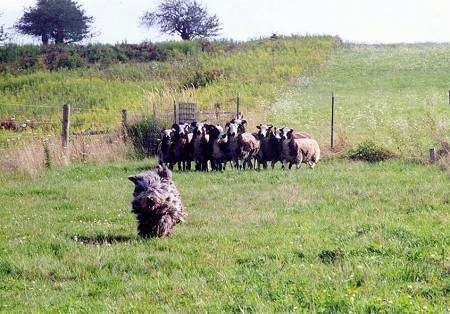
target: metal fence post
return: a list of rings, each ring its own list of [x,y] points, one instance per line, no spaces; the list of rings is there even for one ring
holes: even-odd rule
[[[173,120],[174,122],[172,123],[176,124],[177,122],[177,107],[176,102],[174,99],[173,108],[173,112],[174,116]]]
[[[331,150],[333,150],[334,146],[334,115],[335,99],[334,92],[332,92],[331,105],[332,103],[331,114],[331,129],[330,134]]]

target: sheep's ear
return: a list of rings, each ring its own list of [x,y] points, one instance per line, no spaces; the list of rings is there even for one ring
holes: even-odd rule
[[[256,126],[257,129],[261,129],[261,127],[260,126]]]
[[[243,125],[247,123],[247,121],[246,120],[242,120],[241,124]]]
[[[135,184],[137,183],[137,180],[136,176],[130,176],[127,178]]]
[[[225,125],[225,127],[229,127],[230,126],[230,122],[227,122]]]
[[[168,168],[164,166],[158,165],[156,169],[157,174],[162,178],[169,179],[173,178],[172,177],[172,172]]]
[[[269,125],[268,128],[269,130],[273,128],[273,125]]]

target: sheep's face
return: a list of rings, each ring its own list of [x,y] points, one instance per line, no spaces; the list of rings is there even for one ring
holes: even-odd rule
[[[161,131],[161,138],[163,142],[165,142],[170,141],[173,137],[174,130],[172,129],[166,129]]]
[[[275,128],[270,132],[270,136],[276,140],[279,141],[281,141],[282,138],[281,129],[277,128]]]
[[[247,123],[246,120],[238,119],[233,119],[225,125],[228,129],[227,132],[227,136],[232,137],[238,136],[239,134],[244,133],[245,133],[245,129],[244,125]]]
[[[258,133],[260,137],[264,138],[268,136],[271,131],[271,130],[273,127],[272,125],[260,124],[258,127],[257,125],[258,131],[259,129]]]
[[[206,131],[205,130],[204,128],[205,124],[204,122],[198,122],[196,121],[191,123],[191,128],[195,136],[199,136]]]
[[[210,136],[210,139],[220,139],[226,136],[223,129],[220,125],[205,125],[205,128],[207,132]]]
[[[174,124],[172,125],[172,129],[174,129],[175,134],[180,137],[187,137],[187,134],[191,132],[191,128],[189,124],[185,123],[181,124]]]
[[[291,139],[294,130],[290,128],[286,127],[284,127],[280,129],[280,133],[281,137],[282,140]]]

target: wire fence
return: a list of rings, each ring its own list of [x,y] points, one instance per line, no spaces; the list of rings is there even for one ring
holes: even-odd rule
[[[98,137],[108,135],[115,136],[119,134],[124,135],[126,126],[140,121],[152,119],[156,121],[159,128],[170,128],[173,123],[189,123],[195,120],[223,125],[235,116],[239,108],[239,98],[225,101],[221,104],[216,103],[213,110],[200,110],[195,103],[174,102],[172,106],[158,107],[153,105],[151,110],[114,110],[103,108],[86,108],[79,106],[70,106],[69,112],[65,112],[66,105],[37,105],[15,104],[0,104],[0,152],[25,145],[29,142],[41,142],[49,137],[61,137],[62,147],[72,138],[78,139],[82,137]],[[101,117],[102,113],[104,118],[93,121],[95,117]]]

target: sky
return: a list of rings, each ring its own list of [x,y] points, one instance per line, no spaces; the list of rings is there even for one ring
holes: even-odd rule
[[[232,39],[242,41],[270,36],[271,34],[288,35],[294,34],[301,35],[337,35],[345,41],[362,43],[435,42],[450,42],[450,0],[197,0],[205,6],[210,14],[216,14],[222,25],[222,30],[218,38]],[[136,43],[147,41],[155,42],[180,38],[161,34],[155,29],[147,29],[139,25],[139,17],[146,11],[156,9],[159,0],[77,0],[87,14],[94,17],[93,30],[96,36],[87,42],[116,43],[121,42]],[[36,0],[0,0],[0,24],[10,28],[22,15],[24,8],[36,5]],[[19,43],[39,42],[39,40],[15,35],[13,41]]]

